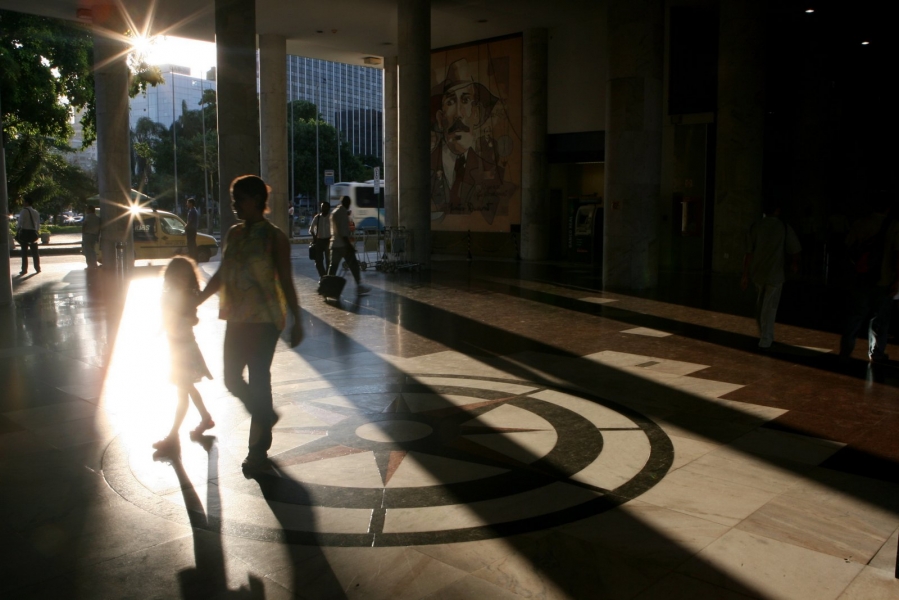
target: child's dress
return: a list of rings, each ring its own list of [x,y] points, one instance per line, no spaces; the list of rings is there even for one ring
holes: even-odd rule
[[[213,379],[194,336],[193,327],[198,323],[197,312],[197,294],[179,290],[168,290],[163,295],[162,306],[164,322],[169,342],[171,361],[170,380],[178,386],[188,386],[201,381],[203,377]]]

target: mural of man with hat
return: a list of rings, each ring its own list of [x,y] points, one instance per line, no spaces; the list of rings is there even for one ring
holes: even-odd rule
[[[431,101],[432,126],[437,135],[437,141],[431,153],[431,199],[435,218],[439,219],[445,214],[468,214],[479,210],[488,222],[492,222],[499,200],[499,193],[516,186],[503,181],[504,169],[499,163],[489,121],[493,110],[499,100],[489,89],[471,76],[467,59],[459,59],[449,65],[445,79],[432,90]],[[491,150],[485,155],[478,154],[483,149]]]

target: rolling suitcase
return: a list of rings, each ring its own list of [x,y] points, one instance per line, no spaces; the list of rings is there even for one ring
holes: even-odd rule
[[[341,294],[346,284],[346,279],[342,277],[325,275],[320,280],[318,289],[318,293],[326,299],[330,299],[339,300]]]

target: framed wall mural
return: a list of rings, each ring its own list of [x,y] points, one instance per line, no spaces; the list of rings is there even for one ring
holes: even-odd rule
[[[431,95],[430,100],[431,132],[431,213],[432,231],[464,231],[509,232],[511,224],[520,224],[521,170],[522,40],[519,35],[434,51],[431,56]]]

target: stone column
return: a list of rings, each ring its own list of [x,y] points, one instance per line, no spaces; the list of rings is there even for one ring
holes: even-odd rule
[[[216,94],[219,150],[220,204],[222,230],[223,236],[236,221],[236,217],[231,206],[230,185],[235,177],[247,174],[260,175],[260,130],[256,80],[256,55],[255,0],[215,0],[215,15],[217,66],[217,89]]]
[[[764,4],[748,0],[721,0],[720,5],[717,136],[713,248],[712,268],[715,272],[740,273],[745,249],[745,234],[750,224],[762,214],[762,186],[764,110]]]
[[[286,82],[286,37],[279,35],[265,34],[259,36],[260,115],[261,123],[261,176],[272,189],[269,198],[269,204],[271,211],[270,220],[285,233],[289,233],[288,210],[290,193],[288,171],[287,93]]]
[[[611,0],[608,6],[609,52],[609,79],[607,91],[606,156],[604,205],[603,284],[605,288],[643,289],[656,286],[658,278],[658,242],[662,128],[663,16],[663,0]]]
[[[523,98],[522,155],[523,161],[521,207],[521,258],[528,260],[546,260],[549,254],[549,191],[546,146],[548,102],[547,61],[548,33],[545,28],[526,30],[523,37]]]
[[[389,227],[395,227],[399,224],[398,215],[398,143],[399,139],[398,126],[397,81],[397,57],[385,57],[384,80],[384,104],[385,108],[384,121],[384,170],[385,188],[384,192],[385,202],[385,224]]]
[[[93,5],[92,10],[94,33],[94,76],[97,138],[97,172],[100,203],[100,217],[102,225],[100,242],[104,271],[114,273],[117,242],[125,242],[125,270],[130,270],[133,266],[134,251],[131,219],[127,218],[130,201],[130,180],[129,69],[126,62],[129,47],[121,38],[128,28],[117,6],[109,5]]]
[[[430,198],[429,151],[430,141],[429,118],[430,28],[430,0],[398,0],[399,135],[399,223],[412,234],[412,249],[407,255],[412,261],[428,267],[430,258]]]

